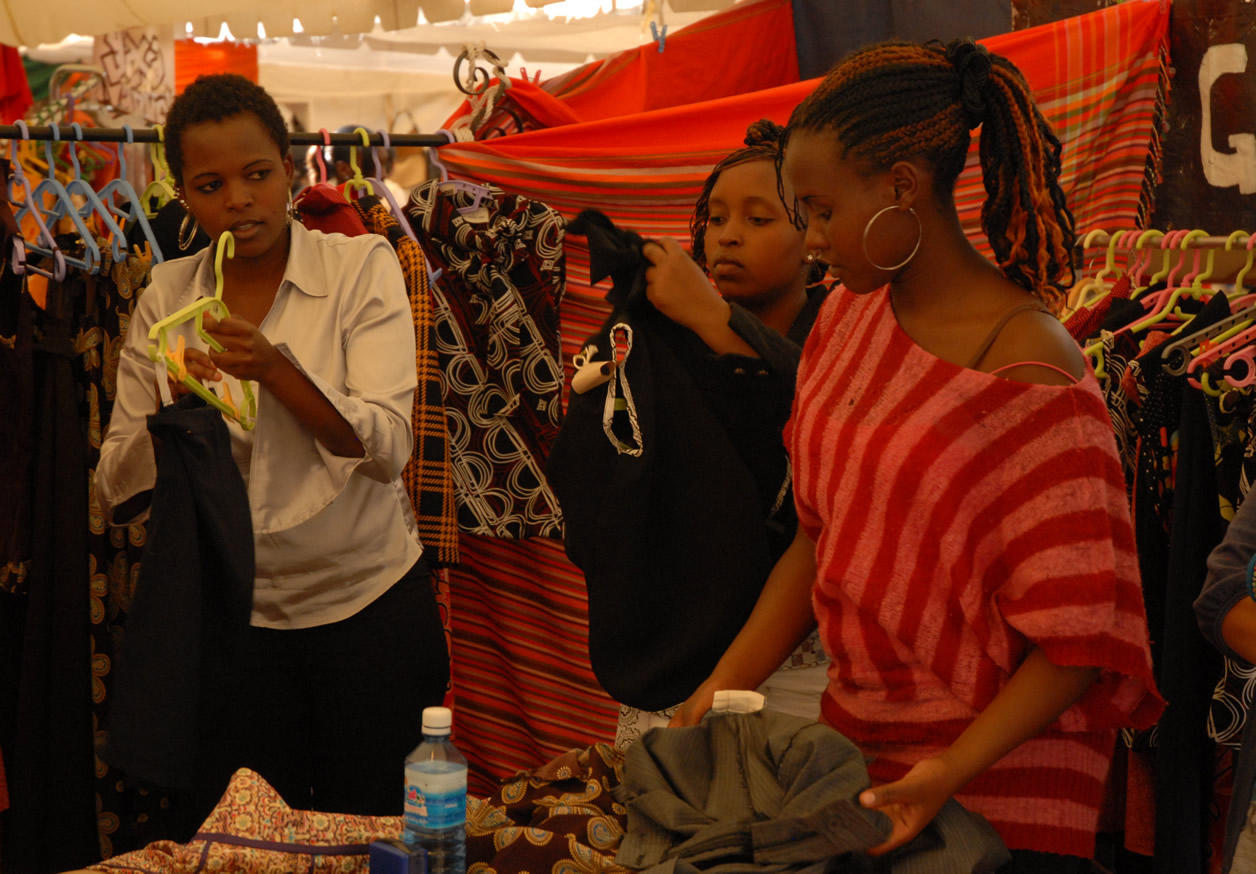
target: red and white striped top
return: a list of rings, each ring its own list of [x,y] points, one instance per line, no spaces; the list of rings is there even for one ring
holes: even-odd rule
[[[944,750],[996,695],[1034,644],[1056,664],[1103,668],[1096,685],[1043,733],[1018,747],[966,787],[956,800],[989,818],[1010,848],[1091,856],[1118,727],[1151,724],[1164,706],[1154,688],[1133,532],[1110,420],[1093,375],[1070,387],[1019,383],[948,363],[920,348],[897,324],[886,290],[859,297],[841,288],[829,296],[805,347],[786,441],[793,460],[799,518],[817,545],[818,574],[812,597],[824,644],[832,659],[822,718],[874,757],[869,770],[875,784],[899,778],[917,761]]]

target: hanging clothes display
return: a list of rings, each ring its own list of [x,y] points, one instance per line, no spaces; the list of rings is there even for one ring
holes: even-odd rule
[[[31,419],[34,407],[34,353],[33,304],[25,290],[22,277],[6,266],[0,272],[0,395],[5,413],[0,419],[0,482],[5,483],[5,498],[0,503],[0,592],[25,592],[26,575],[29,571],[30,519],[27,511],[32,483],[33,430]]]
[[[1253,348],[1247,327],[1256,315],[1243,281],[1254,255],[1233,283],[1211,281],[1214,251],[1251,240],[1245,232],[1214,238],[1201,231],[1164,233],[1152,230],[1086,233],[1081,252],[1096,245],[1108,248],[1106,262],[1099,272],[1083,271],[1071,297],[1073,325],[1088,325],[1091,331],[1075,331],[1097,373],[1120,450],[1132,512],[1157,682],[1169,705],[1156,726],[1143,733],[1126,732],[1132,781],[1148,767],[1151,792],[1130,789],[1124,795],[1127,821],[1154,821],[1154,846],[1145,841],[1129,847],[1151,857],[1155,872],[1205,872],[1220,848],[1221,822],[1231,771],[1219,765],[1219,743],[1238,744],[1248,722],[1253,668],[1221,654],[1199,634],[1192,606],[1207,576],[1206,558],[1225,535],[1227,523],[1244,499],[1256,467],[1256,409],[1249,391]],[[1186,272],[1188,250],[1195,249],[1195,261]],[[1208,249],[1207,265],[1198,257]],[[1124,255],[1124,271],[1115,263]]]
[[[402,472],[402,479],[411,498],[422,542],[433,565],[448,565],[458,563],[457,507],[451,467],[450,447],[441,390],[440,363],[436,347],[435,320],[426,259],[417,242],[406,235],[402,226],[378,197],[368,196],[353,202],[365,228],[387,238],[398,255],[405,278],[416,334],[416,365],[418,382],[411,422],[414,442],[413,456]]]
[[[511,538],[561,536],[562,513],[543,475],[543,465],[561,422],[563,374],[560,362],[558,310],[565,288],[564,220],[547,204],[495,189],[473,193],[433,180],[415,188],[405,209],[429,263],[443,273],[433,293],[436,319],[436,345],[446,385],[444,401],[459,508],[459,525],[464,532]]]
[[[23,509],[31,518],[31,549],[26,602],[6,605],[22,611],[23,634],[15,713],[16,718],[8,778],[12,806],[6,831],[5,864],[17,871],[60,870],[77,867],[97,857],[91,737],[93,731],[90,654],[83,636],[91,621],[83,571],[88,564],[87,498],[88,462],[84,433],[87,423],[82,417],[83,386],[77,353],[79,318],[89,288],[81,276],[49,284],[46,310],[41,310],[34,346],[35,397],[33,475],[30,504]]]

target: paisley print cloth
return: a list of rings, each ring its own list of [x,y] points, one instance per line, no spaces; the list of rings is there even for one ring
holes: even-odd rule
[[[443,192],[437,179],[415,188],[405,209],[429,263],[441,272],[433,288],[436,346],[442,370],[445,408],[462,531],[514,539],[533,536],[561,537],[562,514],[543,474],[544,463],[561,421],[563,372],[561,368],[558,309],[565,288],[564,221],[557,211],[540,202],[488,187],[489,196],[473,206],[477,196],[460,189]]]

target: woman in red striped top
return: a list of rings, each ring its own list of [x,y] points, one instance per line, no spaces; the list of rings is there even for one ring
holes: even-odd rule
[[[918,835],[950,796],[989,818],[1014,852],[1013,870],[1088,871],[1118,727],[1152,723],[1162,706],[1153,682],[1135,548],[1120,468],[1103,398],[1076,345],[1050,311],[1069,283],[1073,222],[1059,184],[1060,147],[1015,66],[969,41],[949,45],[882,44],[859,51],[837,66],[792,115],[781,168],[808,222],[807,243],[843,282],[823,307],[805,348],[787,442],[794,463],[800,534],[778,564],[743,632],[678,721],[699,717],[716,688],[753,688],[817,620],[832,661],[822,717],[868,753],[873,784],[860,801],[889,815],[895,827],[882,853]],[[981,218],[998,265],[972,248],[958,219],[952,191],[977,126],[987,198]]]

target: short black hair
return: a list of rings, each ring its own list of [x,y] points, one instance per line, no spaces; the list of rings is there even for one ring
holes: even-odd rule
[[[168,115],[165,131],[165,151],[167,160],[176,183],[181,186],[183,169],[182,136],[188,127],[205,122],[217,122],[245,112],[253,114],[275,143],[281,155],[287,154],[290,146],[287,126],[275,101],[263,88],[240,75],[232,73],[200,75],[173,103]]]

